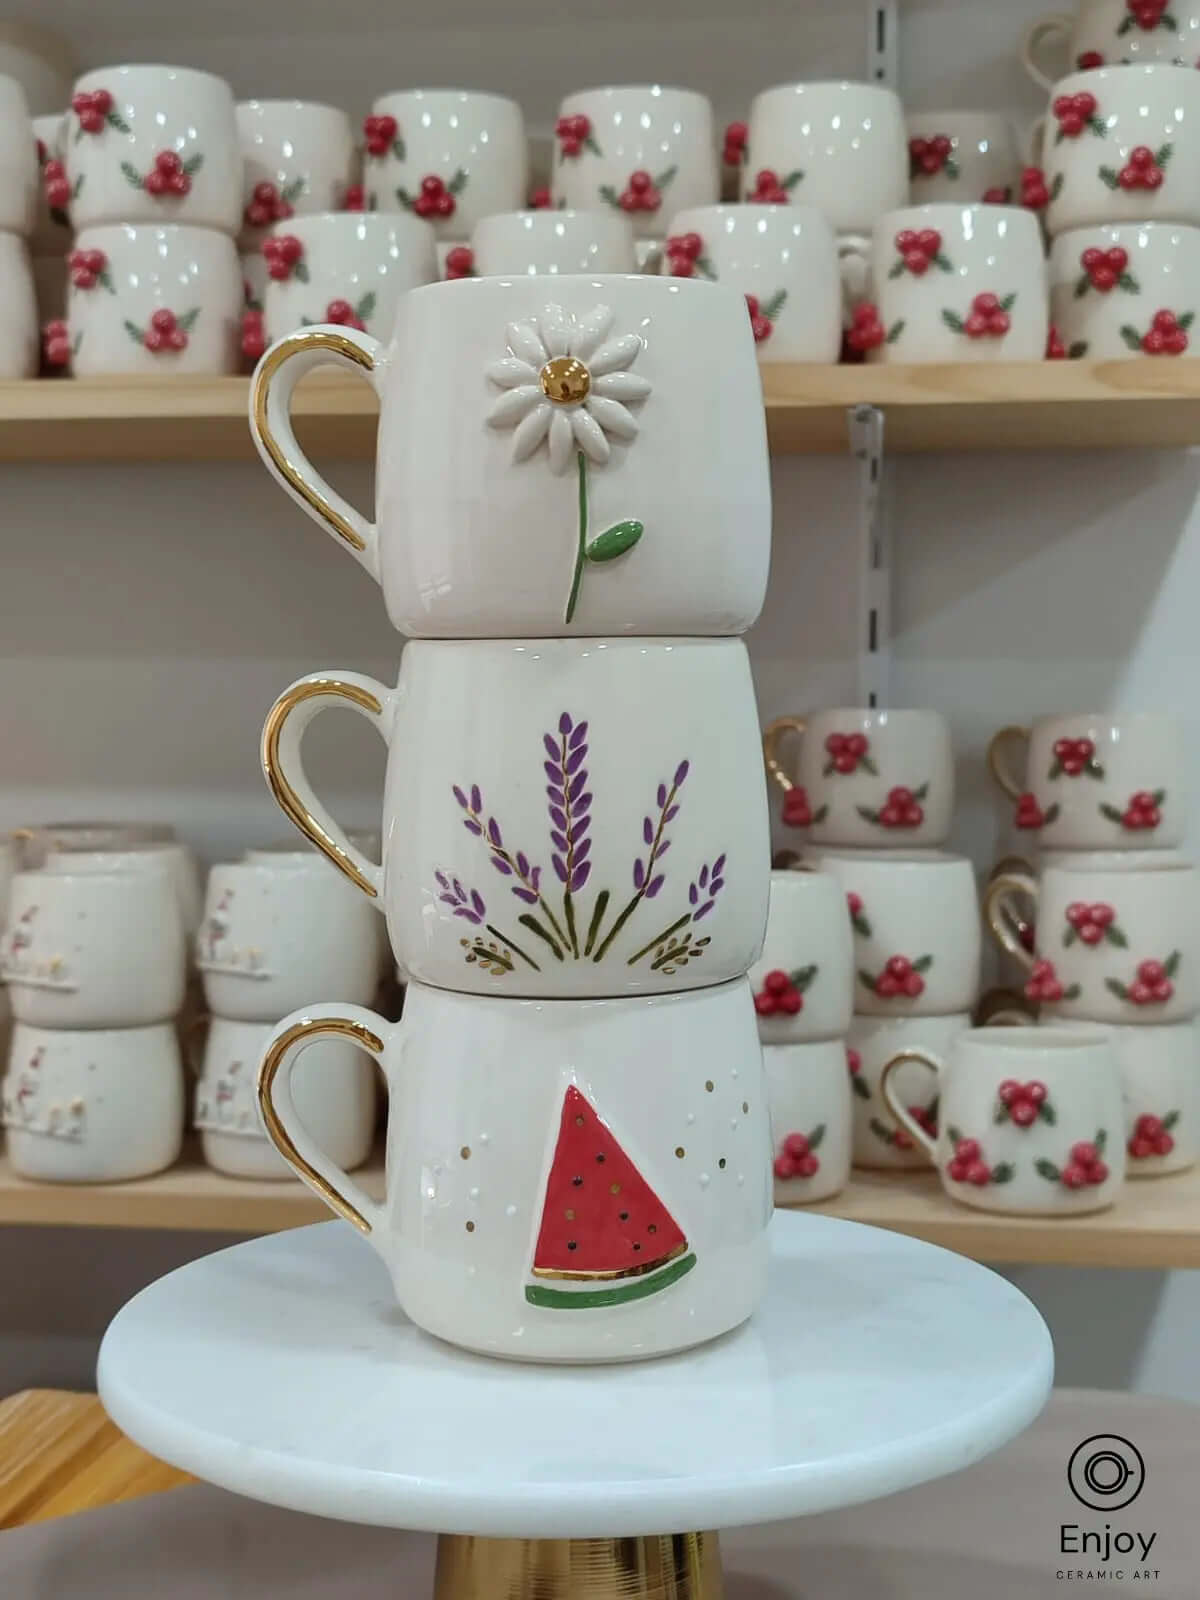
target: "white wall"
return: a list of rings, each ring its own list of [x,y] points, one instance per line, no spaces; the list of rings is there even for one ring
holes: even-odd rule
[[[266,705],[293,675],[330,664],[391,675],[399,649],[370,580],[288,504],[256,466],[4,467],[0,588],[0,826],[52,813],[169,816],[208,858],[285,831],[257,773],[257,734]],[[956,842],[985,867],[1007,839],[981,759],[990,729],[1043,710],[1148,705],[1175,711],[1199,752],[1200,716],[1193,691],[1200,647],[1193,597],[1200,591],[1199,466],[1194,452],[907,458],[895,479],[895,704],[934,704],[953,720],[962,799]],[[580,83],[660,77],[708,89],[724,116],[738,113],[755,87],[786,77],[856,71],[862,59],[863,19],[855,2],[832,7],[810,0],[696,0],[640,8],[625,0],[590,14],[527,0],[501,8],[530,27],[489,22],[483,34],[463,27],[478,0],[449,0],[437,26],[408,20],[414,8],[363,0],[355,31],[321,32],[328,6],[291,4],[282,34],[276,5],[149,6],[148,0],[43,0],[25,11],[67,21],[88,65],[114,59],[180,59],[228,73],[240,94],[318,93],[361,112],[372,94],[404,83],[458,81],[508,89],[523,98],[533,122],[547,127],[558,95]],[[847,459],[793,459],[776,464],[776,539],[770,603],[750,640],[762,717],[854,695],[855,466]],[[88,1382],[96,1339],[113,1309],[143,1282],[225,1237],[9,1228],[0,1237],[0,1393],[27,1382]],[[1052,1320],[1062,1380],[1200,1398],[1192,1335],[1200,1302],[1196,1275],[1030,1269],[1015,1274]],[[1011,59],[1021,21],[1042,8],[1039,0],[911,0],[902,33],[905,93],[917,106],[1006,106],[1028,120],[1040,104]],[[314,776],[342,795],[346,821],[367,824],[377,803],[381,751],[358,718],[328,719],[315,732]],[[366,505],[370,471],[342,466],[336,475]],[[361,81],[364,36],[372,51]]]

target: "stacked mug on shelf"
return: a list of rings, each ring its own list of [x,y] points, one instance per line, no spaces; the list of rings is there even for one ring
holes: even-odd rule
[[[184,1121],[184,1085],[177,1026],[186,991],[186,945],[199,909],[194,861],[167,826],[72,823],[20,830],[2,854],[13,861],[0,967],[14,1018],[0,1100],[11,1165],[22,1176],[58,1182],[117,1181],[145,1176],[170,1165],[178,1156]]]
[[[20,84],[13,78],[0,75],[0,379],[30,378],[38,369],[37,307],[28,242],[35,226],[38,185],[38,169],[27,101]]]

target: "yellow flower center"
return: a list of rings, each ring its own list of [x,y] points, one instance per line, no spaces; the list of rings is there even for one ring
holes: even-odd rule
[[[585,364],[573,357],[558,357],[550,360],[542,367],[539,375],[541,387],[546,397],[554,403],[564,405],[576,405],[582,403],[588,396],[591,386],[591,375]]]

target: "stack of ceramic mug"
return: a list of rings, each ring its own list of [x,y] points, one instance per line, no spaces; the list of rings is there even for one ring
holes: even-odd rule
[[[1001,787],[1016,801],[1015,825],[1039,844],[1037,869],[1016,859],[1001,865],[985,894],[986,918],[997,941],[1026,971],[1025,998],[1046,1023],[1103,1023],[1114,1042],[1123,1083],[1127,1174],[1132,1177],[1172,1172],[1192,1165],[1200,1152],[1200,1039],[1195,1021],[1200,1004],[1200,874],[1178,850],[1185,832],[1184,735],[1173,719],[1156,713],[1100,713],[1042,717],[1029,728],[1009,727],[996,734],[989,751],[991,769]]]
[[[853,937],[854,1011],[847,1037],[853,1106],[852,1162],[861,1167],[898,1168],[926,1165],[927,1157],[892,1115],[879,1092],[883,1068],[897,1052],[919,1047],[942,1053],[953,1036],[967,1027],[978,990],[981,940],[973,869],[967,858],[940,850],[950,832],[954,805],[954,772],[949,732],[944,719],[932,711],[837,709],[776,719],[765,732],[764,747],[768,770],[784,792],[783,822],[805,836],[804,861],[838,880]],[[937,1126],[937,1083],[916,1064],[904,1064],[895,1086],[905,1105],[923,1127]],[[799,736],[794,776],[781,763],[781,744],[787,734]]]
[[[325,990],[355,1005],[374,999],[380,971],[380,939],[371,907],[310,848],[248,849],[241,860],[212,867],[196,949],[209,1019],[192,1114],[207,1164],[235,1177],[282,1179],[292,1174],[265,1135],[255,1104],[255,1076],[264,1045],[282,1016],[301,1006],[305,995]],[[347,1170],[360,1166],[370,1153],[375,1119],[375,1083],[371,1063],[350,1041],[329,1037],[315,1046],[296,1073],[292,1086],[299,1117],[332,1160]]]
[[[0,285],[0,379],[28,378],[36,372],[38,357],[37,311],[28,242],[35,223],[38,172],[33,131],[24,91],[16,79],[0,75]]]
[[[170,1165],[178,1155],[183,1125],[183,1078],[176,1024],[186,987],[186,940],[195,920],[198,898],[192,859],[166,828],[76,823],[22,831],[22,868],[11,877],[2,967],[15,1019],[1,1094],[11,1166],[23,1176],[61,1182],[113,1181],[144,1176]]]
[[[697,1344],[743,1322],[764,1294],[770,1190],[768,1105],[748,972],[762,945],[769,892],[769,832],[749,660],[741,638],[764,600],[770,537],[769,477],[760,383],[743,299],[731,290],[645,275],[467,279],[416,289],[402,299],[390,347],[346,327],[304,329],[268,351],[251,386],[251,424],[264,461],[292,496],[382,583],[390,619],[409,635],[395,688],[337,669],[312,674],[286,690],[268,716],[262,744],[266,775],[285,812],[386,917],[395,956],[409,981],[400,1025],[344,1003],[311,1003],[329,984],[314,975],[306,1009],[283,1020],[265,1047],[257,1088],[267,1133],[299,1173],[381,1251],[411,1319],[444,1338],[490,1353],[529,1359],[634,1358]],[[293,1068],[313,1040],[352,1040],[382,1064],[391,1093],[386,1200],[375,1203],[310,1135],[293,1094]],[[293,384],[321,360],[373,375],[382,398],[374,523],[328,486],[299,449],[288,415]],[[381,864],[356,846],[319,800],[300,760],[304,728],[329,706],[355,709],[388,744]],[[719,387],[696,381],[696,328]]]

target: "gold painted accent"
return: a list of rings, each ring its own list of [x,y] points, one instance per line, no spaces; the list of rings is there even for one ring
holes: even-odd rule
[[[714,1092],[714,1084],[712,1080],[706,1080],[705,1087],[706,1091],[710,1093]]]
[[[780,739],[785,732],[793,732],[803,737],[807,727],[807,718],[792,716],[785,716],[776,719],[765,729],[762,741],[765,763],[770,777],[780,786],[784,793],[790,792],[794,786],[793,780],[783,771],[777,755]]]
[[[908,1133],[920,1149],[936,1164],[937,1139],[929,1134],[897,1099],[890,1080],[894,1071],[907,1062],[918,1064],[932,1071],[937,1079],[940,1075],[939,1062],[935,1055],[918,1047],[909,1047],[899,1052],[885,1063],[879,1082],[879,1093],[894,1123]]]
[[[443,1534],[439,1539],[433,1600],[724,1600],[718,1534],[701,1532],[670,1535],[568,1540],[485,1538]]]
[[[292,461],[285,454],[269,426],[268,406],[271,383],[284,363],[297,354],[312,350],[324,350],[343,357],[369,374],[374,370],[373,358],[352,339],[328,329],[316,327],[297,330],[272,347],[259,362],[252,379],[251,400],[254,429],[280,476],[331,531],[353,550],[360,552],[366,549],[365,542],[343,515],[336,511],[306,474],[307,462],[301,455],[300,461]]]
[[[325,696],[341,698],[373,715],[381,715],[382,705],[375,695],[359,686],[329,678],[306,681],[295,685],[280,696],[268,715],[264,728],[262,765],[271,791],[284,813],[346,877],[371,899],[377,898],[377,891],[346,853],[308,811],[281,768],[279,748],[283,729],[288,718],[296,708],[309,699]]]
[[[468,1220],[465,1225],[465,1230],[469,1233],[473,1233],[475,1230],[475,1224],[473,1220]]]
[[[586,1282],[603,1281],[612,1281],[640,1277],[656,1271],[690,1250],[686,1240],[668,1252],[644,1263],[621,1269],[593,1271],[531,1267],[531,1276],[538,1278]]]
[[[1032,970],[1037,958],[1034,952],[1026,949],[1020,938],[1021,920],[1008,904],[1008,897],[1015,894],[1028,895],[1036,908],[1040,891],[1036,879],[1021,873],[998,873],[986,886],[983,899],[984,918],[997,944],[1028,970]]]
[[[572,1208],[565,1210],[564,1214],[565,1220],[572,1221],[576,1219],[576,1211]]]
[[[464,1145],[460,1150],[460,1158],[464,1160],[470,1159],[471,1153],[470,1146]]]
[[[620,1183],[616,1182],[610,1185],[610,1193],[615,1196],[620,1193],[621,1189]]]
[[[300,1153],[276,1111],[272,1097],[273,1084],[289,1049],[300,1040],[332,1036],[348,1039],[378,1058],[383,1054],[383,1043],[379,1036],[361,1024],[345,1018],[306,1019],[292,1026],[274,1042],[264,1057],[258,1072],[256,1090],[258,1106],[268,1136],[284,1159],[311,1185],[330,1208],[365,1234],[371,1233],[371,1224],[353,1204],[342,1196]]]
[[[680,1146],[675,1148],[675,1157],[682,1159],[686,1154],[684,1147]]]
[[[993,778],[1002,791],[1015,801],[1022,794],[1022,787],[1013,777],[1003,760],[1004,749],[1012,742],[1019,741],[1027,747],[1031,737],[1031,728],[1020,725],[1006,725],[994,734],[987,747],[987,764]]]
[[[592,380],[590,372],[584,363],[573,357],[565,356],[551,359],[540,369],[539,380],[544,395],[555,404],[576,405],[586,400],[590,392]]]

